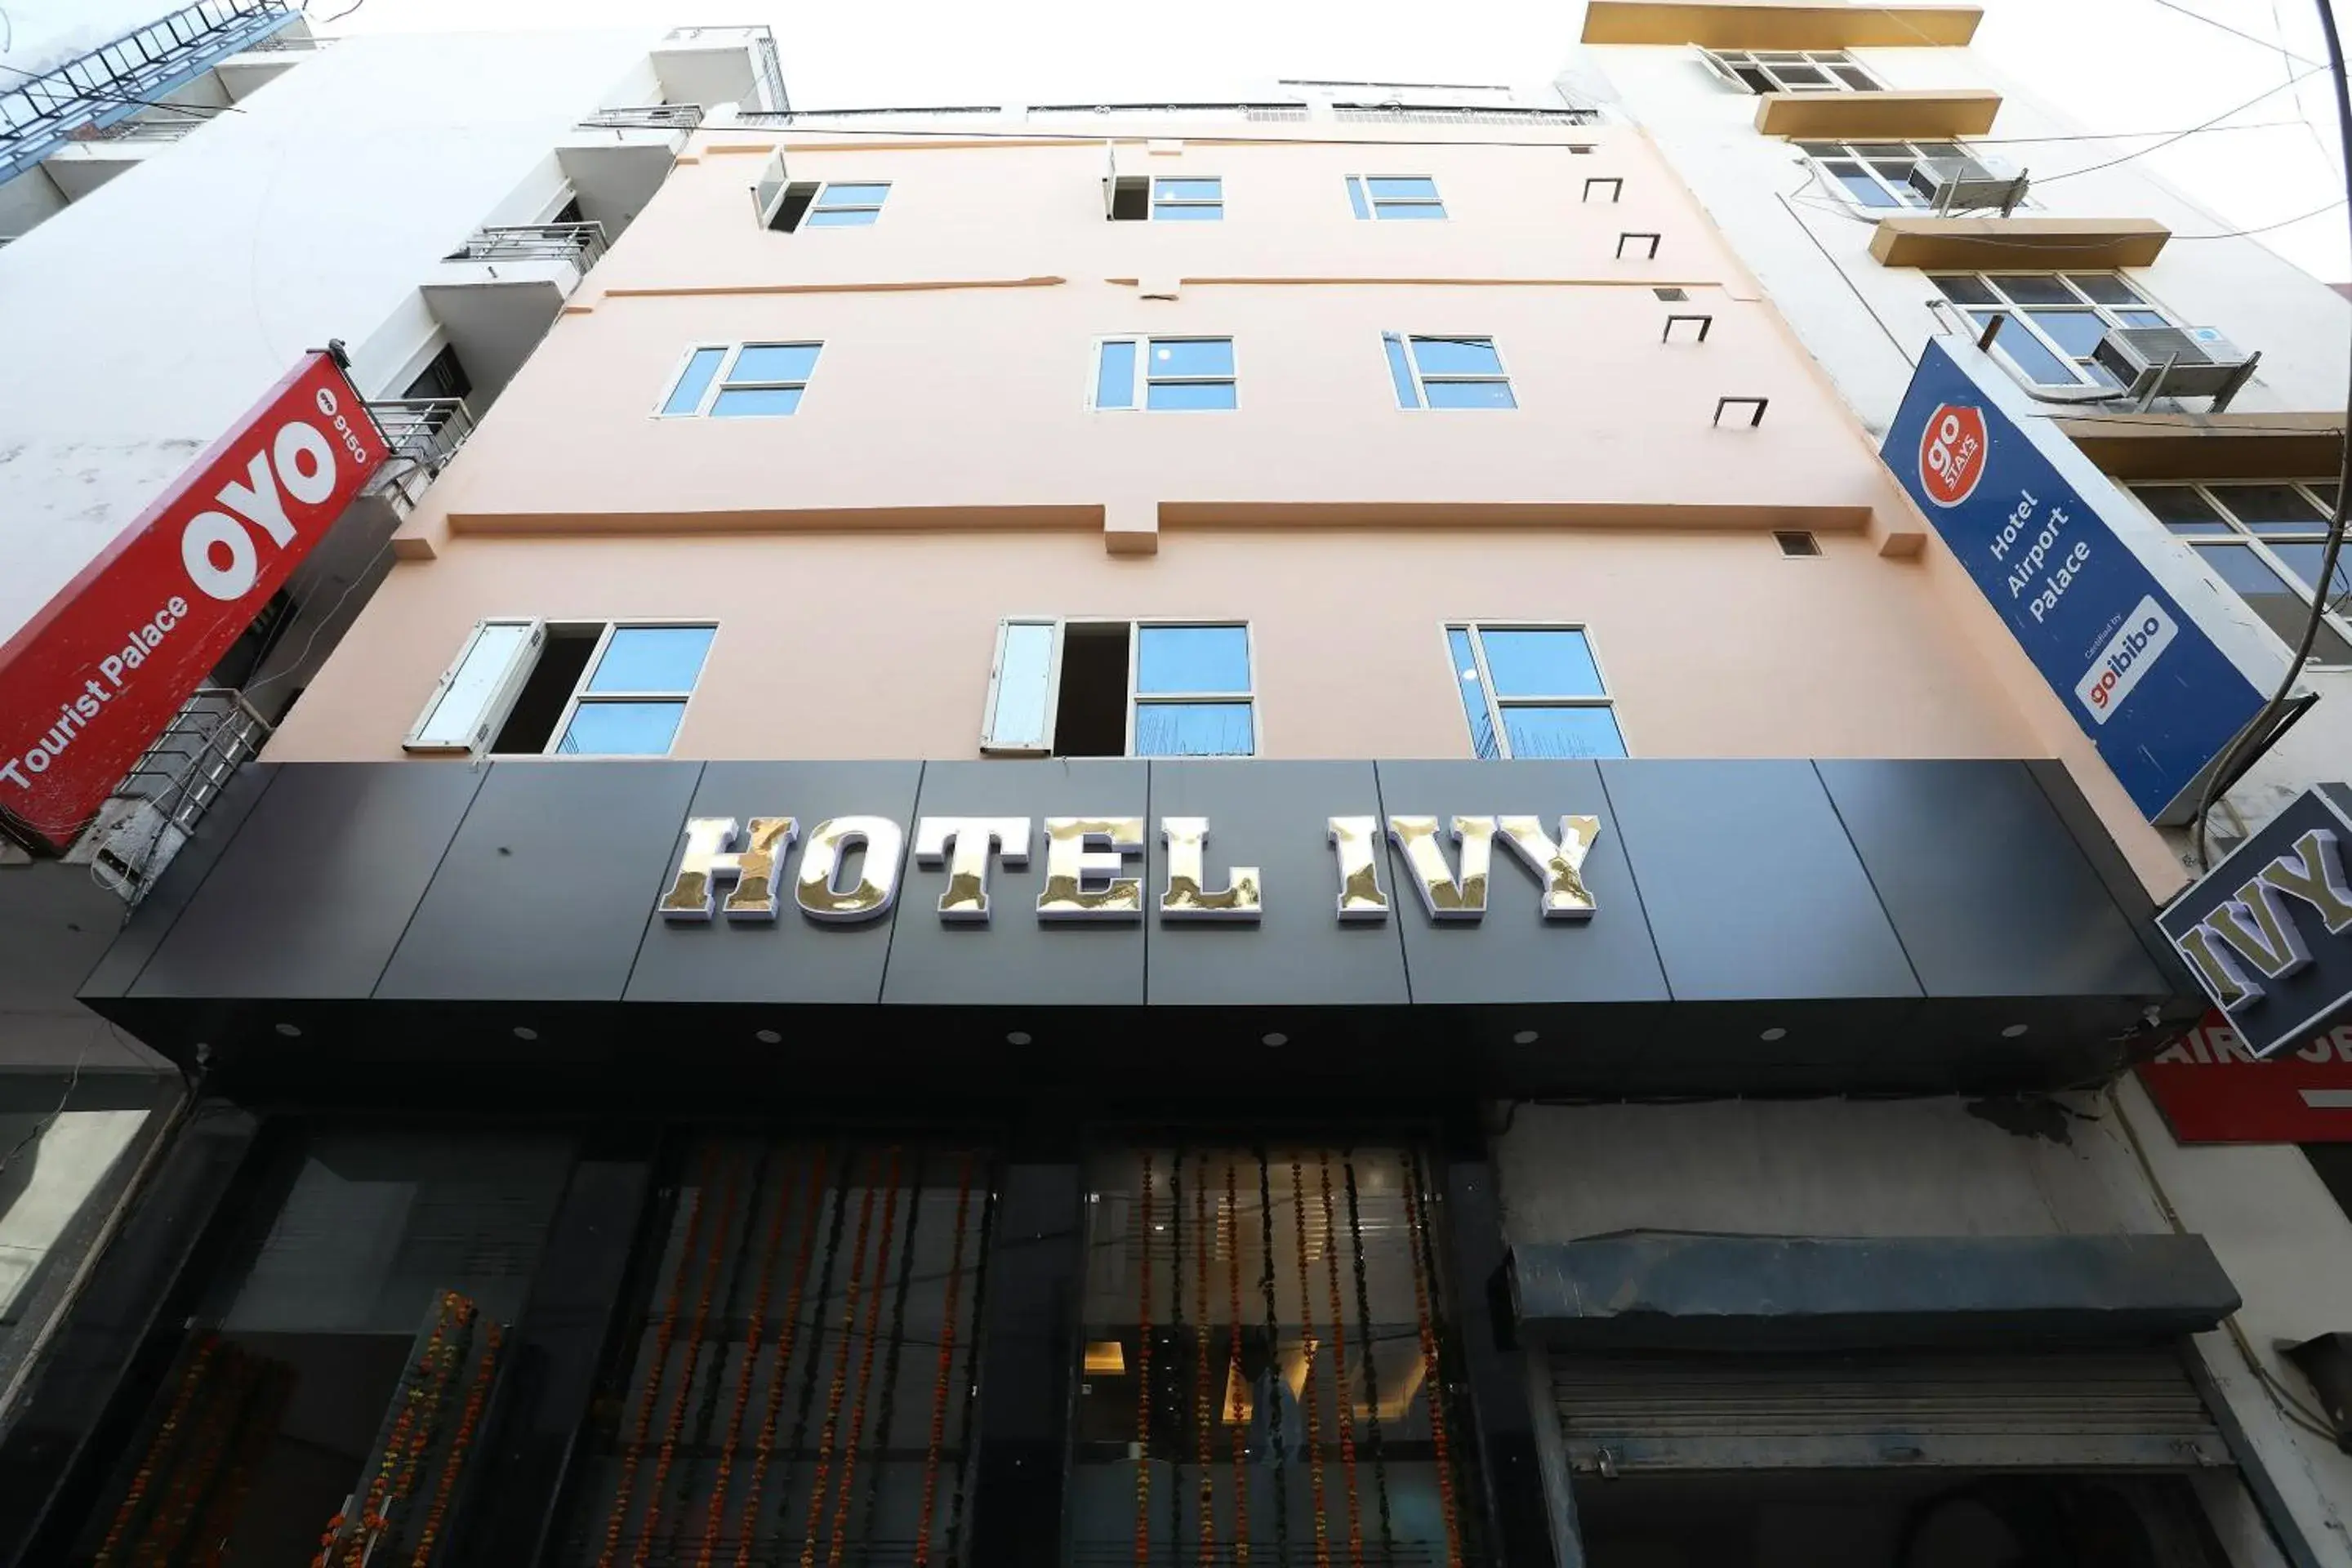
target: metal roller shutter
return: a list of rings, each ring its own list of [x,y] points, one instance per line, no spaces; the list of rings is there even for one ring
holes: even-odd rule
[[[1971,1468],[2193,1468],[2233,1462],[2177,1351],[2158,1348],[2082,1352],[1903,1352],[1843,1355],[1735,1356],[1554,1355],[1550,1383],[1570,1466],[1613,1474],[1673,1471],[1945,1467]]]

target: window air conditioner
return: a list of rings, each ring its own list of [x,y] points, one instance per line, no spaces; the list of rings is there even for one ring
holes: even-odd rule
[[[1956,157],[1923,158],[1915,164],[1908,178],[1911,188],[1928,199],[1935,213],[1944,213],[1998,208],[2005,217],[2023,200],[2029,182],[2022,173],[2011,173],[2005,164],[1965,155]]]
[[[2205,396],[2212,398],[2214,411],[2221,410],[2252,373],[2260,356],[2239,350],[2214,328],[2110,328],[2094,350],[2095,361],[2122,380],[2144,403],[2158,396]]]

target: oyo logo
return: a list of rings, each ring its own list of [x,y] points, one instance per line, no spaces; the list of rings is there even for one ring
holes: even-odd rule
[[[1989,444],[1983,413],[1973,405],[1947,404],[1936,408],[1927,422],[1921,439],[1918,467],[1922,489],[1929,500],[1942,507],[1953,507],[1967,500],[1981,479]]]
[[[331,388],[320,387],[314,397],[322,422],[331,426],[331,437],[303,416],[287,419],[249,458],[243,481],[233,480],[218,489],[214,499],[221,510],[203,510],[186,521],[181,536],[182,561],[194,587],[212,599],[233,603],[252,590],[262,572],[252,530],[258,529],[274,547],[283,549],[294,542],[295,528],[287,512],[287,497],[303,507],[321,507],[338,493],[338,449],[357,460],[362,471],[373,466],[367,438],[353,427]]]
[[[2097,654],[2075,691],[2095,722],[2104,726],[2177,635],[2177,624],[2151,596],[2144,596]]]

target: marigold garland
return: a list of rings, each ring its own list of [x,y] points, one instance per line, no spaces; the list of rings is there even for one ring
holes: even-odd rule
[[[881,1398],[877,1416],[875,1446],[877,1457],[887,1453],[897,1417],[896,1405],[906,1336],[908,1309],[914,1275],[928,1163],[926,1153],[919,1148],[916,1153],[908,1205],[907,1221],[897,1269],[897,1279],[887,1341],[888,1352],[881,1374]],[[879,1537],[883,1488],[879,1475],[868,1488],[859,1539],[870,1546]]]
[[[1356,1169],[1351,1150],[1343,1152],[1342,1168],[1353,1264],[1353,1279],[1360,1333],[1360,1361],[1364,1380],[1371,1464],[1383,1563],[1393,1561],[1395,1548],[1391,1509],[1385,1463],[1386,1451],[1368,1278]]]
[[[282,1363],[261,1361],[250,1397],[238,1415],[227,1470],[199,1525],[197,1541],[207,1543],[196,1561],[197,1568],[217,1568],[226,1562],[229,1542],[251,1483],[251,1474],[276,1438],[278,1421],[294,1385],[290,1370]]]
[[[604,1542],[596,1568],[611,1568],[626,1521],[635,1474],[650,1437],[652,1422],[675,1331],[676,1317],[697,1253],[704,1191],[708,1184],[713,1159],[713,1150],[704,1149],[688,1205],[688,1222],[679,1258],[656,1333],[648,1376],[633,1437],[623,1450],[621,1469],[607,1520]]]
[[[1320,1437],[1319,1404],[1316,1384],[1314,1360],[1318,1348],[1312,1323],[1305,1187],[1301,1162],[1295,1155],[1289,1163],[1293,1183],[1297,1271],[1300,1298],[1301,1342],[1303,1363],[1302,1391],[1307,1430],[1307,1455],[1315,1541],[1314,1561],[1317,1568],[1329,1568],[1330,1559]]]
[[[684,1363],[656,1458],[654,1475],[647,1494],[646,1518],[638,1532],[633,1563],[641,1568],[657,1534],[665,1487],[672,1464],[704,1343],[711,1298],[723,1265],[726,1240],[730,1229],[739,1190],[739,1173],[730,1166],[725,1178],[718,1223],[714,1227],[686,1349]]]
[[[162,1423],[153,1435],[93,1562],[93,1568],[112,1568],[113,1554],[137,1518],[142,1500],[152,1482],[156,1469],[172,1452],[177,1434],[216,1354],[224,1348],[218,1336],[206,1333],[197,1342]]]
[[[747,1487],[735,1568],[747,1568],[762,1502],[764,1482],[772,1457],[778,1423],[798,1335],[799,1318],[817,1237],[817,1223],[830,1188],[825,1173],[831,1162],[831,1151],[824,1148],[812,1155],[809,1188],[801,1224],[801,1236],[781,1325],[772,1377],[757,1442],[751,1477]]]
[[[845,1294],[845,1309],[820,1442],[816,1468],[804,1525],[800,1563],[802,1568],[811,1568],[814,1561],[817,1529],[823,1517],[824,1500],[827,1492],[841,1407],[846,1390],[847,1373],[875,1195],[870,1179],[864,1187],[850,1268]]]
[[[894,1146],[889,1152],[885,1207],[881,1231],[876,1246],[873,1280],[867,1290],[866,1317],[851,1417],[843,1459],[838,1497],[831,1524],[827,1568],[838,1568],[843,1552],[847,1516],[853,1499],[858,1447],[862,1441],[892,1238],[895,1229],[902,1170],[901,1150]]]
[[[951,1255],[948,1275],[942,1328],[914,1549],[913,1568],[927,1568],[929,1560],[930,1540],[939,1465],[944,1443],[946,1406],[950,1386],[973,1160],[968,1150],[961,1158]]]
[[[1134,1555],[1137,1568],[1147,1568],[1150,1558],[1150,1433],[1151,1331],[1151,1300],[1153,1199],[1153,1154],[1149,1149],[1143,1154],[1139,1196],[1139,1344],[1137,1375],[1137,1513],[1134,1538]]]
[[[1409,1163],[1405,1168],[1403,1185],[1418,1329],[1423,1365],[1424,1384],[1428,1391],[1433,1443],[1435,1452],[1443,1519],[1445,1531],[1448,1568],[1460,1568],[1462,1554],[1456,1497],[1444,1415],[1444,1400],[1438,1347],[1430,1312],[1430,1293],[1424,1253],[1429,1236],[1417,1195],[1418,1170]]]
[[[1211,1331],[1208,1287],[1209,1254],[1205,1181],[1195,1181],[1192,1192],[1195,1268],[1195,1318],[1194,1395],[1195,1456],[1198,1473],[1199,1568],[1213,1568],[1215,1552],[1211,1403],[1208,1374]]]
[[[1239,1226],[1234,1160],[1229,1152],[1225,1160],[1224,1206],[1220,1218],[1221,1239],[1227,1261],[1230,1327],[1226,1385],[1231,1391],[1230,1406],[1224,1413],[1231,1429],[1231,1473],[1235,1521],[1233,1555],[1237,1568],[1248,1568],[1251,1552],[1246,1468],[1246,1424],[1243,1417],[1245,1398],[1242,1355],[1242,1306],[1240,1286]]]
[[[774,1266],[800,1175],[788,1155],[783,1179],[762,1247],[758,1286],[747,1330],[747,1344],[725,1442],[720,1448],[711,1499],[706,1511],[703,1540],[696,1560],[696,1568],[711,1568],[718,1538],[723,1531],[726,1499],[730,1481],[736,1442],[747,1414],[771,1298]],[[747,1533],[752,1521],[747,1517],[745,1526]]]
[[[410,1568],[427,1568],[459,1475],[467,1459],[474,1434],[492,1387],[501,1344],[501,1331],[496,1323],[484,1323],[483,1350],[477,1362],[458,1422],[428,1506]]]
[[[690,1451],[708,1451],[724,1379],[739,1299],[750,1268],[750,1260],[773,1150],[762,1143],[752,1172],[740,1242],[731,1263],[723,1266],[727,1287],[718,1317],[714,1355],[706,1378],[689,1446]],[[672,1563],[684,1549],[683,1537],[688,1527],[688,1507],[694,1497],[697,1464],[690,1458],[678,1473],[677,1518],[671,1527],[672,1550],[662,1554]],[[722,1455],[732,1446],[732,1427],[719,1450]],[[729,1230],[722,1226],[721,1243]]]
[[[1282,1568],[1290,1568],[1287,1471],[1287,1446],[1281,1415],[1276,1247],[1269,1161],[1263,1144],[1253,1149],[1257,1167],[1262,1262],[1260,1279],[1266,1342],[1268,1408],[1267,1416],[1268,1441],[1272,1452],[1276,1560]]]
[[[983,1202],[976,1246],[971,1337],[967,1348],[964,1395],[957,1438],[958,1458],[947,1533],[947,1568],[961,1568],[961,1545],[970,1474],[974,1457],[971,1439],[980,1384],[978,1342],[986,1317],[993,1230],[999,1198],[992,1184]]]
[[[195,1509],[211,1488],[229,1436],[235,1431],[236,1418],[256,1380],[258,1369],[249,1357],[240,1354],[225,1360],[217,1388],[210,1388],[200,1417],[192,1431],[189,1456],[178,1468],[173,1482],[159,1503],[157,1517],[147,1532],[137,1558],[154,1554],[159,1562],[170,1563],[177,1557],[194,1521]]]
[[[1348,1520],[1349,1559],[1352,1568],[1362,1568],[1362,1539],[1356,1456],[1353,1435],[1353,1389],[1348,1373],[1348,1346],[1345,1320],[1339,1280],[1339,1237],[1334,1210],[1328,1151],[1318,1151],[1320,1202],[1324,1228],[1328,1300],[1334,1333],[1335,1362],[1334,1366],[1335,1395]]]

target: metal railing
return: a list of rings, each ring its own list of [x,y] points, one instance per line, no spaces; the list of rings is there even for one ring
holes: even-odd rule
[[[1297,101],[1255,101],[1204,102],[1147,102],[1031,105],[1026,114],[1030,120],[1075,116],[1198,119],[1233,119],[1275,122],[1304,122],[1310,117],[1307,104]]]
[[[245,52],[292,52],[310,51],[326,48],[335,42],[335,38],[278,33],[259,40],[247,47]]]
[[[272,729],[239,689],[205,686],[195,690],[148,746],[115,790],[115,799],[137,802],[103,835],[91,858],[92,871],[98,879],[129,902],[137,903],[240,766],[259,751]]]
[[[476,261],[530,259],[569,261],[584,272],[603,256],[607,245],[601,222],[586,222],[486,226],[477,231],[459,250],[452,253],[446,259]]]
[[[169,119],[133,119],[101,127],[84,127],[69,139],[76,144],[119,142],[177,142],[207,121],[208,116]]]
[[[405,471],[422,470],[427,477],[437,474],[475,430],[475,422],[469,408],[462,398],[394,398],[370,401],[367,405],[392,452],[394,462],[387,468],[388,477],[398,479],[404,475],[390,471],[406,458]]]
[[[293,22],[299,15],[285,0],[201,0],[48,71],[11,82],[0,95],[0,184],[37,163],[85,128],[111,126],[152,107],[155,100],[196,79],[224,57],[252,47]]]
[[[698,104],[658,104],[612,108],[600,110],[578,122],[581,128],[691,130],[698,126],[704,118],[703,107]]]
[[[1345,103],[1333,104],[1334,118],[1340,122],[1369,123],[1489,125],[1523,125],[1544,124],[1581,125],[1599,123],[1602,118],[1599,110],[1588,108],[1545,108]]]
[[[817,124],[839,120],[896,118],[915,120],[950,117],[1003,117],[1003,108],[997,105],[961,105],[856,108],[819,110],[743,110],[737,117],[741,124],[756,126],[786,126]]]

